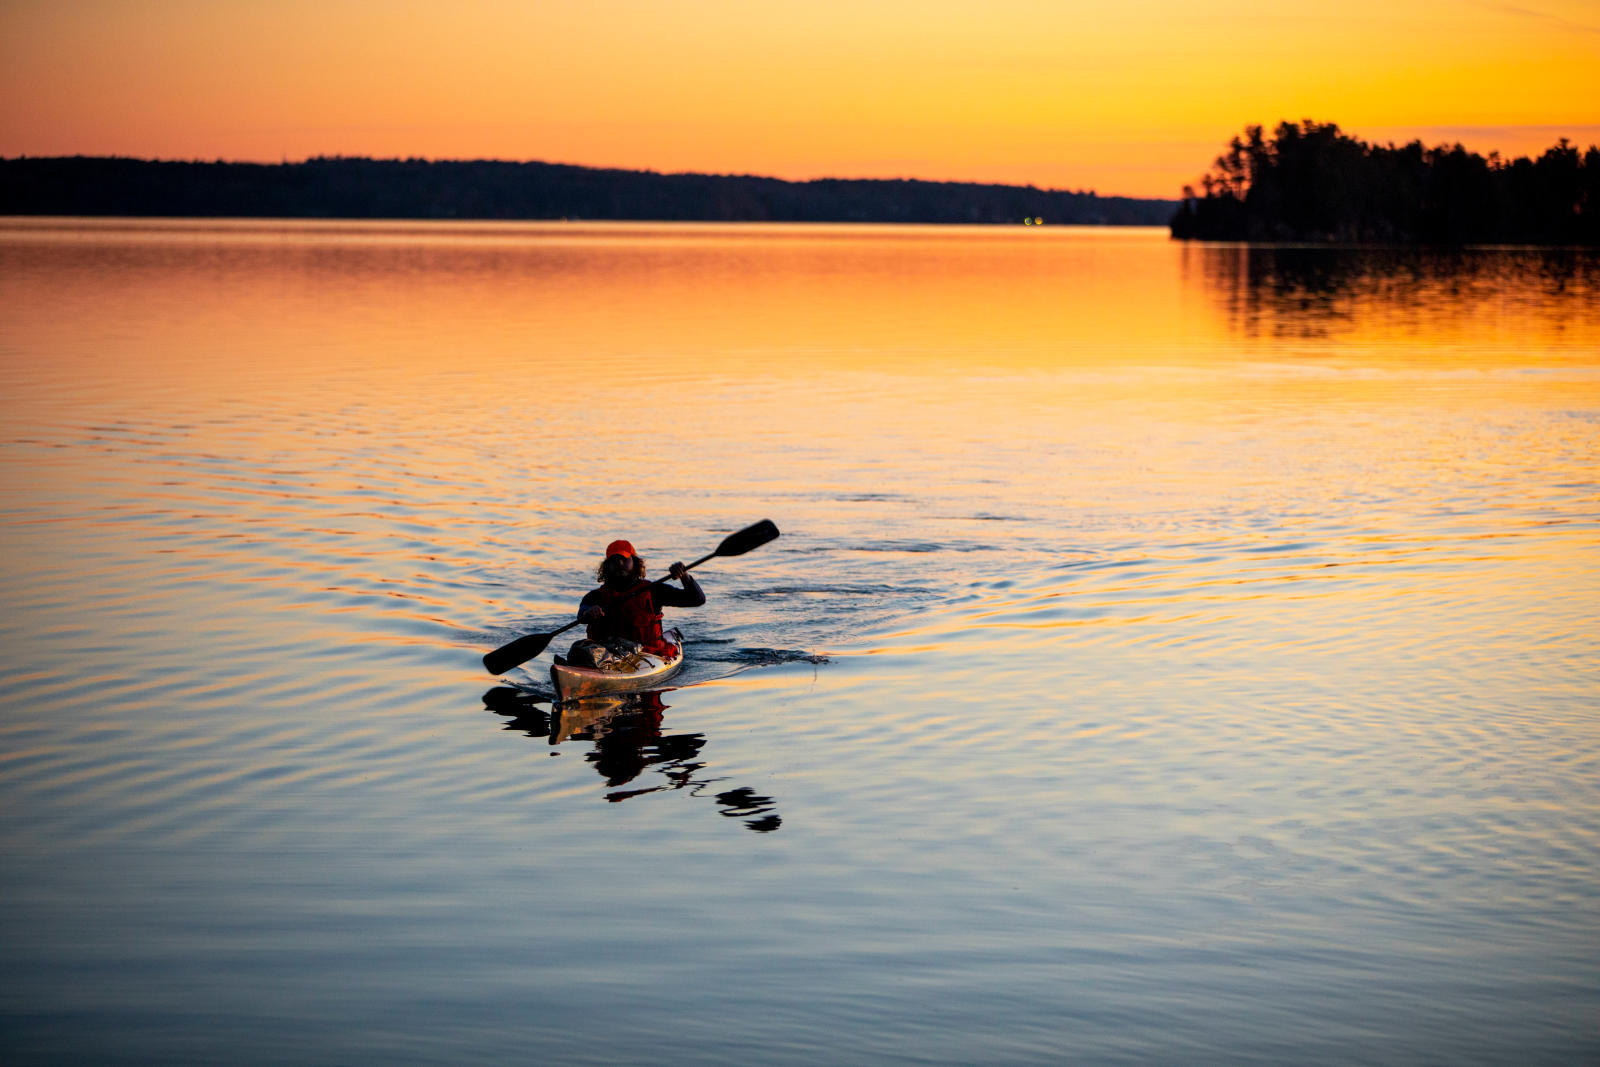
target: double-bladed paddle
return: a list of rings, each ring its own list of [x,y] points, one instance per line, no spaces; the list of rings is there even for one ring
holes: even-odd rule
[[[579,625],[579,620],[574,620],[553,632],[525,635],[485,655],[482,662],[491,675],[500,675],[539,655],[555,637]],[[781,533],[771,520],[763,520],[725,538],[714,551],[685,566],[685,572],[713,558],[743,555],[777,538]],[[651,587],[666,584],[671,575],[651,583]]]

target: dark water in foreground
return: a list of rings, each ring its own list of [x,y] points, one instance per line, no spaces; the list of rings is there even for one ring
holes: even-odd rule
[[[14,221],[0,222],[0,594],[0,1054],[6,1062],[1578,1063],[1600,1058],[1600,302],[1593,254],[1507,250],[1440,253],[1179,246],[1155,231]],[[709,604],[678,614],[694,662],[657,709],[619,717],[551,713],[539,670],[490,680],[477,657],[514,636],[563,623],[606,541],[630,536],[658,573],[763,516],[785,533],[758,553],[701,567]]]

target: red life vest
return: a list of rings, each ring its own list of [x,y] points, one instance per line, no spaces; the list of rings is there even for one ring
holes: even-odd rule
[[[662,613],[656,610],[652,595],[648,590],[651,583],[641,579],[628,589],[618,591],[605,584],[591,594],[590,603],[603,607],[605,618],[588,626],[587,633],[590,640],[602,642],[608,637],[623,637],[639,642],[647,651],[657,655],[668,656],[676,654],[678,647],[664,638],[661,625]]]

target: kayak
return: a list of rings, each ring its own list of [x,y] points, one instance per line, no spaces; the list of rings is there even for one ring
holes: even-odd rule
[[[551,678],[559,701],[579,700],[588,697],[647,690],[662,684],[682,667],[684,660],[684,644],[681,632],[674,629],[664,632],[666,639],[678,647],[675,657],[669,658],[646,654],[636,669],[629,671],[607,671],[575,666],[558,657],[551,669]]]

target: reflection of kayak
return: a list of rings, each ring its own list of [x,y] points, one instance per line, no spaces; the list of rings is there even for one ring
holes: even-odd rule
[[[636,669],[629,671],[607,671],[575,666],[558,657],[550,670],[558,701],[576,700],[591,696],[631,692],[649,689],[664,682],[680,669],[684,660],[682,634],[674,628],[663,635],[678,647],[678,653],[670,659],[646,654]]]
[[[554,746],[568,741],[580,734],[587,734],[589,739],[596,740],[605,736],[614,717],[628,709],[629,701],[635,699],[624,694],[620,695],[594,697],[580,700],[576,699],[557,704],[551,713],[549,743]]]

